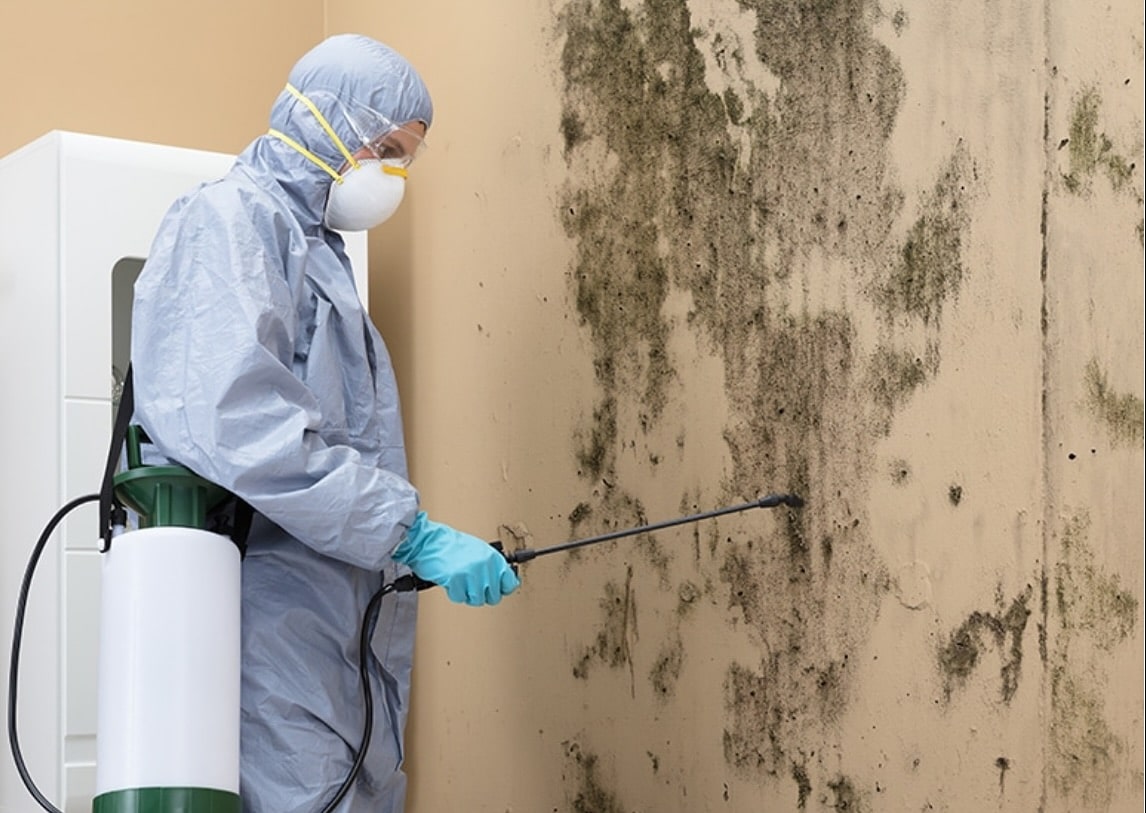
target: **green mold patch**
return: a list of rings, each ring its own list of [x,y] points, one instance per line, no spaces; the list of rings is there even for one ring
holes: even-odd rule
[[[1075,98],[1070,121],[1068,142],[1070,169],[1063,179],[1067,190],[1075,194],[1085,194],[1091,190],[1093,177],[1100,172],[1104,173],[1115,191],[1129,189],[1137,166],[1118,149],[1113,141],[1101,128],[1101,97],[1095,88],[1086,88]]]
[[[567,768],[563,777],[567,785],[572,784],[577,788],[568,801],[569,809],[573,813],[631,813],[630,809],[620,802],[615,792],[605,786],[602,779],[598,756],[586,750],[577,742],[567,742],[562,744],[565,749]]]
[[[979,665],[989,646],[998,651],[1001,660],[1000,673],[1001,699],[1008,705],[1016,693],[1021,675],[1024,647],[1024,633],[1031,611],[1028,605],[1033,594],[1033,587],[1028,585],[1024,592],[1014,599],[1007,608],[995,613],[974,612],[950,634],[937,655],[938,668],[943,680],[945,698],[949,701],[954,691],[964,685]]]
[[[768,522],[715,522],[694,534],[692,557],[671,556],[640,541],[641,556],[656,564],[654,580],[638,567],[645,605],[662,598],[666,640],[681,634],[681,664],[689,662],[683,581],[726,604],[729,627],[747,626],[762,650],[731,653],[725,672],[724,759],[743,777],[787,780],[798,762],[807,787],[827,788],[839,769],[816,758],[852,698],[852,671],[890,586],[888,572],[870,537],[865,506],[877,447],[898,414],[941,367],[938,320],[968,271],[962,260],[975,181],[974,162],[963,145],[956,148],[904,218],[905,194],[893,184],[888,145],[906,89],[901,67],[870,26],[887,18],[873,0],[776,1],[738,0],[738,8],[755,19],[749,34],[691,15],[686,0],[571,0],[560,14],[564,156],[568,172],[557,206],[575,253],[568,279],[578,318],[591,342],[597,395],[572,441],[575,464],[591,492],[578,531],[627,525],[632,499],[617,483],[618,458],[660,428],[673,436],[678,449],[707,439],[660,424],[688,365],[670,355],[669,347],[698,346],[723,364],[728,464],[720,490],[728,502],[772,490],[797,492],[808,500],[804,510],[776,509]],[[834,289],[819,276],[826,265],[854,282],[850,308],[808,305],[808,292]],[[615,629],[578,662],[579,675],[617,649]],[[878,348],[873,352],[857,337],[857,325],[881,324]],[[652,448],[641,469],[650,476],[669,459]],[[658,653],[656,675],[672,677],[675,653]],[[668,317],[666,302],[688,301],[687,315]],[[908,24],[901,9],[897,33]]]
[[[921,386],[936,372],[937,362],[927,362],[914,353],[885,347],[878,347],[868,360],[866,376],[877,423],[884,434],[889,433],[894,416],[909,400],[914,391]]]
[[[958,292],[964,273],[962,255],[964,236],[969,224],[971,184],[975,179],[974,165],[965,147],[961,143],[954,152],[933,188],[922,202],[922,212],[909,231],[898,258],[887,278],[876,288],[875,297],[887,316],[913,315],[929,323],[939,318],[944,302]]]
[[[594,480],[600,478],[607,472],[611,472],[615,461],[615,451],[614,446],[617,434],[616,402],[614,397],[610,396],[605,398],[594,408],[592,420],[587,429],[576,439],[578,444],[576,458],[581,475]],[[603,363],[599,360],[594,364],[599,371]],[[587,504],[581,503],[578,507],[584,506],[591,509]]]
[[[1091,359],[1085,370],[1086,408],[1105,428],[1113,444],[1142,448],[1144,443],[1144,410],[1143,399],[1132,394],[1115,392],[1109,385],[1107,374],[1096,359]]]
[[[1089,516],[1084,514],[1070,518],[1063,530],[1060,558],[1055,567],[1055,588],[1056,608],[1063,633],[1069,640],[1079,633],[1086,634],[1100,649],[1109,650],[1130,637],[1138,623],[1139,603],[1132,592],[1123,588],[1118,577],[1105,572],[1096,565],[1094,555],[1088,541],[1091,524]]]
[[[1070,517],[1061,529],[1059,558],[1054,569],[1054,614],[1059,626],[1050,658],[1052,736],[1047,757],[1047,777],[1059,796],[1082,809],[1109,809],[1115,788],[1127,780],[1126,743],[1111,727],[1103,695],[1108,682],[1103,657],[1130,638],[1138,623],[1138,602],[1131,592],[1123,589],[1119,579],[1098,566],[1090,543],[1091,519],[1084,513]]]
[[[1126,747],[1122,739],[1115,735],[1107,722],[1103,699],[1090,680],[1077,678],[1064,664],[1051,669],[1051,729],[1054,735],[1050,738],[1047,771],[1050,782],[1062,798],[1082,802],[1086,809],[1109,810],[1114,790],[1122,780],[1122,767]]]
[[[770,730],[775,732],[781,723],[782,710],[770,701],[769,693],[772,688],[768,680],[767,671],[760,673],[734,663],[728,669],[723,687],[725,708],[737,712],[735,717],[730,716],[723,735],[724,760],[730,765],[748,774],[763,774],[777,775],[784,761],[784,748],[775,736],[760,736]],[[771,671],[776,672],[774,664]]]

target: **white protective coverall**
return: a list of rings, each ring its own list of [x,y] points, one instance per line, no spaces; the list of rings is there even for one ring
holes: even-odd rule
[[[360,300],[342,238],[322,225],[331,177],[295,148],[267,134],[250,143],[224,178],[203,185],[176,201],[162,222],[135,290],[132,346],[137,420],[161,454],[244,498],[256,511],[242,568],[241,796],[245,813],[317,813],[346,776],[363,731],[357,630],[370,597],[382,583],[408,571],[390,558],[418,513],[419,495],[408,480],[398,393],[388,353]],[[432,104],[426,88],[412,66],[392,49],[366,37],[342,35],[329,38],[300,59],[288,82],[307,97],[348,146],[358,141],[340,100],[379,112],[394,122],[432,122]],[[375,723],[366,764],[339,810],[396,813],[404,808],[403,744],[414,638],[416,595],[402,592],[384,599],[371,645]],[[335,168],[344,159],[311,110],[285,89],[274,102],[269,125]]]

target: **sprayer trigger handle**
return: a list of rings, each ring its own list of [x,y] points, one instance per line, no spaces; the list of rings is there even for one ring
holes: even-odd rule
[[[439,586],[437,583],[422,579],[411,572],[397,578],[393,583],[395,592],[406,592],[421,591]]]
[[[490,543],[492,547],[500,553],[510,564],[511,568],[515,575],[518,575],[518,570],[515,558],[511,554],[507,554],[501,541],[499,540]]]

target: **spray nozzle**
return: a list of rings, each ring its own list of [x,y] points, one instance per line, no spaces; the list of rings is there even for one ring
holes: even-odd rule
[[[800,508],[804,507],[805,503],[804,499],[795,494],[773,494],[761,498],[755,503],[755,507],[766,508],[776,507],[780,505],[784,505],[794,508]]]

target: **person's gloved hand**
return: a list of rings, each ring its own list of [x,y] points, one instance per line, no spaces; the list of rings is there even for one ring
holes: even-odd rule
[[[520,585],[520,581],[503,555],[487,542],[439,523],[429,520],[424,512],[419,512],[404,539],[392,555],[393,559],[407,566],[420,578],[444,586],[450,599],[455,602],[478,606],[485,604],[496,605],[504,595],[510,594]]]

